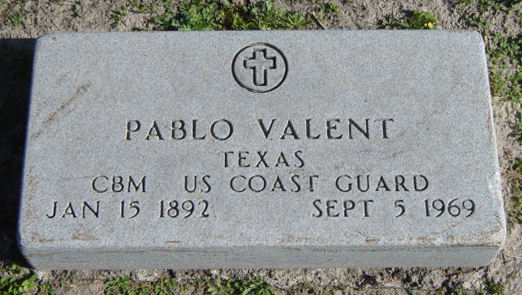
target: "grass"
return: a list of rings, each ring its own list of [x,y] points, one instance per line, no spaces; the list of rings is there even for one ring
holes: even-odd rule
[[[142,0],[133,0],[129,1],[129,6],[132,10],[133,11],[137,13],[144,13],[148,11],[152,11],[151,7],[143,3]]]
[[[236,5],[226,0],[222,1],[204,0],[182,1],[178,7],[173,7],[170,1],[164,3],[165,12],[155,17],[152,21],[156,30],[262,30],[285,29],[303,29],[311,22],[302,14],[295,11],[288,11],[269,1],[254,4],[242,5]]]
[[[83,18],[84,14],[84,0],[80,0],[74,7],[73,10],[75,18],[76,17]]]
[[[41,295],[49,294],[53,294],[52,286],[48,283],[40,281],[37,281],[37,275],[29,271],[28,269],[20,267],[18,264],[12,263],[6,268],[0,269],[1,274],[0,281],[0,294],[13,295],[43,294]]]
[[[186,293],[200,293],[212,295],[274,295],[278,294],[273,287],[258,277],[245,280],[223,280],[219,279],[213,280],[209,278],[202,279],[198,283],[190,285],[181,284],[172,279],[160,279],[154,282],[133,282],[129,277],[121,277],[117,278],[106,280],[105,295],[144,295],[148,294],[163,295]]]
[[[514,15],[517,23],[522,24],[522,20],[520,8],[520,4],[522,0],[464,0],[462,3],[469,6],[473,12],[469,16],[469,25],[474,28],[482,32],[486,40],[491,88],[492,94],[495,99],[514,102],[516,104],[522,103],[522,62],[521,58],[522,42],[522,35],[507,35],[492,28],[492,24],[489,20],[490,15],[501,12]]]
[[[119,7],[119,8],[112,11],[111,17],[114,21],[114,26],[117,27],[123,24],[123,21],[124,17],[128,15],[128,8],[127,4],[125,4]]]
[[[512,161],[512,169],[507,174],[508,178],[511,182],[512,188],[511,203],[509,207],[506,207],[506,213],[508,216],[508,222],[511,226],[514,223],[522,224],[522,158],[518,158]]]
[[[20,26],[27,27],[31,10],[32,1],[28,0],[0,0],[0,25],[11,26]]]
[[[10,26],[17,26],[22,25],[25,27],[27,26],[27,22],[25,18],[27,11],[23,10],[19,10],[21,11],[14,11],[7,13],[4,22],[5,25]]]
[[[519,111],[519,115],[518,119],[514,119],[516,120],[516,123],[512,125],[513,131],[513,135],[518,143],[521,144],[522,144],[522,115]]]
[[[479,11],[489,11],[496,12],[501,11],[509,13],[512,13],[515,8],[517,4],[522,2],[522,0],[463,0],[462,3],[470,5],[475,5]]]
[[[487,29],[491,27],[491,22],[487,21],[487,19],[483,17],[475,15],[473,15],[470,20],[470,24],[472,27],[476,27],[477,29],[482,30]]]
[[[260,277],[242,280],[229,280],[213,279],[206,277],[197,282],[188,284],[179,283],[175,280],[171,278],[165,278],[159,279],[153,282],[136,282],[126,276],[109,279],[105,282],[104,295],[160,295],[189,294],[194,293],[214,295],[274,295],[279,294],[274,287],[267,283]],[[0,295],[21,295],[38,294],[45,295],[56,294],[55,290],[60,288],[47,282],[38,279],[37,275],[31,272],[29,269],[22,267],[15,263],[11,263],[9,266],[0,268]]]
[[[340,8],[337,4],[330,2],[326,2],[322,3],[317,3],[318,5],[315,10],[318,12],[328,14],[334,13],[338,13],[340,12]]]
[[[410,12],[409,16],[407,16],[405,22],[401,22],[392,15],[388,15],[385,19],[381,21],[381,25],[385,28],[390,29],[398,29],[396,28],[405,29],[437,29],[438,21],[436,17],[433,13],[414,10]]]
[[[496,283],[492,281],[485,281],[485,290],[476,291],[474,290],[466,290],[463,288],[443,288],[440,290],[427,293],[421,293],[417,291],[412,291],[410,295],[419,295],[423,294],[430,295],[504,295],[504,285],[500,283]]]
[[[315,284],[317,283],[311,282],[305,282],[307,283],[300,284],[296,286],[289,291],[288,294],[295,295],[309,294],[328,295],[333,295],[335,290],[334,288],[330,286],[324,287],[320,287]],[[367,293],[362,292],[358,292],[354,294],[360,294],[362,295]],[[363,289],[358,289],[355,291],[361,291],[365,289]]]
[[[489,57],[490,81],[491,81],[492,94],[495,98],[512,101],[518,104],[522,103],[522,61],[521,57],[522,43],[522,34],[514,36],[507,36],[500,33],[494,33],[491,40],[493,46],[488,47],[487,50]]]
[[[146,295],[150,294],[159,295],[167,295],[185,293],[189,292],[189,289],[187,285],[178,283],[174,279],[166,278],[159,279],[153,282],[135,282],[126,276],[110,279],[105,282],[106,286],[104,293],[106,295]]]
[[[486,293],[484,294],[497,295],[504,295],[504,286],[502,283],[498,283],[493,281],[486,281],[485,283]]]
[[[438,21],[434,14],[432,13],[420,11],[412,11],[412,13],[407,22],[407,28],[410,29],[436,29],[437,27]]]
[[[212,286],[207,289],[208,293],[212,295],[230,295],[234,294],[249,295],[273,295],[278,294],[272,286],[265,282],[261,278],[257,277],[252,279],[241,281],[243,280],[230,280],[224,281],[217,279]]]
[[[148,5],[143,3],[142,0],[131,0],[117,8],[111,11],[111,17],[114,22],[112,26],[116,28],[123,25],[125,17],[126,17],[131,13],[139,13],[154,12],[154,5]],[[83,7],[82,10],[83,12]]]
[[[114,21],[113,26],[118,27],[123,25],[125,18],[131,13],[142,13],[149,12],[154,15],[149,21],[153,24],[153,29],[161,31],[174,30],[184,31],[193,30],[263,30],[286,29],[303,29],[311,23],[305,14],[295,11],[289,11],[270,1],[246,4],[235,4],[227,0],[218,1],[214,0],[198,0],[182,1],[175,4],[168,0],[159,4],[144,4],[139,0],[132,0],[112,11],[111,17]],[[339,7],[329,4],[326,9],[333,10]]]
[[[104,295],[163,295],[186,294],[231,295],[278,295],[279,291],[259,277],[241,280],[231,280],[213,279],[209,277],[205,277],[196,282],[186,283],[180,283],[171,278],[164,278],[151,282],[136,282],[126,276],[109,279],[105,281]],[[55,294],[56,286],[44,281],[38,280],[37,276],[28,269],[13,263],[8,266],[0,269],[0,295],[20,295],[39,294],[46,295]],[[459,288],[444,288],[438,291],[427,293],[419,293],[419,291],[412,291],[408,294],[417,295],[421,294],[438,295],[504,295],[504,286],[500,283],[485,281],[485,290],[476,291]],[[289,294],[308,294],[327,295],[334,294],[334,289],[330,287],[318,287],[312,281],[290,291]],[[366,294],[362,288],[357,294]]]

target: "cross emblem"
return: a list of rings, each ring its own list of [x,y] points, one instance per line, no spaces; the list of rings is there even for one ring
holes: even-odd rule
[[[256,93],[263,93],[271,91],[275,89],[281,85],[285,79],[288,71],[288,63],[286,58],[282,51],[271,44],[258,42],[244,47],[236,53],[232,61],[232,76],[239,85],[249,91]]]
[[[243,67],[253,71],[253,84],[257,86],[265,86],[268,84],[267,73],[269,69],[275,69],[277,68],[275,56],[267,57],[267,49],[254,49],[252,57],[244,59]]]

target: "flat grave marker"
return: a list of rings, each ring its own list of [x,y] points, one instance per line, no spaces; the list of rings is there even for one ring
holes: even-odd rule
[[[39,269],[278,268],[432,266],[485,266],[498,252],[506,233],[484,45],[479,33],[454,31],[259,31],[247,32],[78,33],[49,35],[38,39],[35,58],[22,197],[19,222],[19,246],[30,263]]]

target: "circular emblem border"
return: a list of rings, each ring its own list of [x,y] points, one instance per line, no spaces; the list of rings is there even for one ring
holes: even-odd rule
[[[258,43],[253,43],[242,48],[236,53],[233,59],[231,70],[234,78],[236,82],[242,87],[251,92],[258,93],[265,93],[273,90],[279,87],[285,80],[287,76],[288,72],[288,63],[286,57],[280,49],[268,43],[260,42],[256,42]],[[276,51],[280,54],[283,59],[285,66],[285,70],[284,74],[282,78],[276,85],[272,87],[267,90],[261,90],[253,89],[243,84],[237,76],[234,69],[237,61],[241,53],[245,50],[251,47],[257,46],[262,45],[270,48]]]

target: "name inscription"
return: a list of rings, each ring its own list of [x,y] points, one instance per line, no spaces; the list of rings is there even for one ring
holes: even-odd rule
[[[267,139],[325,139],[332,140],[360,138],[369,140],[378,138],[387,139],[389,125],[394,122],[394,118],[366,118],[361,120],[336,118],[332,119],[317,119],[307,118],[299,121],[288,119],[259,119],[254,123],[258,131],[258,136]],[[151,140],[164,140],[168,139],[177,140],[190,139],[197,140],[212,139],[223,141],[230,139],[233,135],[235,128],[233,122],[227,119],[221,119],[210,122],[203,122],[199,119],[184,120],[184,119],[163,122],[155,120],[146,123],[139,120],[128,120],[126,124],[125,140],[134,140],[138,139]]]

